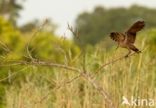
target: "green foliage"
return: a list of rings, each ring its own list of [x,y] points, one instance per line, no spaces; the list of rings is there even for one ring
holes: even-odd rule
[[[4,102],[5,98],[4,96],[5,92],[4,85],[0,84],[0,108],[5,108],[5,100]]]
[[[40,33],[31,41],[30,45],[29,49],[30,47],[31,56],[32,54],[33,58],[45,60],[51,60],[55,62],[63,63],[65,58],[69,59],[70,57],[70,59],[74,58],[78,53],[79,55],[79,48],[71,42],[70,41],[59,38],[58,38],[50,33],[46,32],[42,32]]]
[[[149,29],[140,33],[137,39],[137,43],[141,47],[138,49],[144,49],[142,53],[126,59],[121,60],[116,63],[108,65],[98,73],[95,73],[100,66],[109,62],[127,53],[121,49],[116,51],[115,49],[105,50],[107,41],[110,47],[111,45],[107,39],[106,42],[98,44],[95,48],[89,45],[87,50],[81,52],[78,46],[71,41],[56,37],[53,32],[46,29],[38,30],[39,28],[34,31],[34,27],[26,29],[22,34],[17,28],[15,28],[8,22],[4,18],[0,17],[0,64],[12,60],[23,60],[32,62],[34,60],[41,60],[49,62],[64,64],[66,66],[71,66],[80,69],[85,68],[91,75],[95,75],[94,81],[98,81],[98,84],[105,88],[106,92],[112,96],[112,100],[117,106],[122,107],[121,104],[122,96],[138,96],[149,97],[155,99],[154,91],[156,84],[156,66],[155,56],[156,40],[156,29]],[[0,67],[0,108],[17,108],[15,107],[46,108],[50,107],[59,108],[67,107],[79,108],[83,107],[88,108],[108,108],[101,94],[89,82],[82,77],[78,79],[70,80],[76,77],[80,73],[60,68],[52,67],[46,67],[31,65],[22,65],[13,66],[9,65],[5,67]],[[99,7],[94,10],[94,13],[86,13],[81,16],[82,20],[77,20],[80,28],[80,45],[86,45],[89,43],[95,44],[96,36],[105,34],[111,30],[121,30],[135,20],[126,14],[127,10],[123,8],[117,9],[113,9],[107,10]],[[120,23],[123,17],[133,19],[128,22]],[[148,21],[147,27],[152,27],[156,22],[150,23]],[[134,6],[129,9],[136,11],[135,9],[143,7]],[[138,15],[142,15],[144,13],[141,11],[135,13]],[[84,41],[83,39],[90,39],[89,35],[94,37],[90,40]],[[113,25],[107,22],[112,21]],[[84,33],[86,37],[82,38],[83,34]],[[102,36],[98,41],[103,40]],[[125,14],[120,14],[121,12],[125,12]],[[105,32],[103,28],[107,28]],[[95,22],[91,19],[94,18]],[[96,20],[96,26],[94,26]],[[149,88],[146,91],[145,88]],[[86,19],[86,21],[82,19]]]
[[[32,35],[35,31],[30,32],[28,33],[22,34],[1,17],[0,18],[0,39],[1,37],[0,44],[0,54],[3,55],[2,58],[4,57],[9,60],[10,59],[15,59],[13,60],[24,58],[27,54],[28,56],[27,47],[28,47],[34,58],[39,58],[46,59],[63,62],[63,60],[62,60],[65,56],[69,56],[69,53],[71,53],[70,56],[73,57],[77,54],[79,53],[79,48],[71,42],[67,40],[62,39],[57,37],[52,33],[47,31],[47,30],[36,33],[38,34]],[[29,42],[29,46],[28,44]]]
[[[14,59],[21,58],[21,57],[20,53],[23,47],[23,42],[24,38],[21,36],[20,32],[13,27],[10,23],[6,21],[1,17],[0,18],[0,53],[1,57],[0,59],[4,57],[7,59]]]
[[[118,31],[123,32],[127,30],[130,26],[132,24],[137,20],[143,20],[146,22],[146,26],[147,28],[151,28],[156,26],[156,21],[155,23],[156,16],[155,11],[156,13],[156,9],[150,9],[148,8],[135,5],[134,5],[129,8],[114,8],[106,9],[102,7],[96,7],[93,12],[84,12],[82,13],[77,17],[75,29],[78,29],[81,42],[76,39],[74,39],[76,43],[82,46],[90,44],[93,45],[97,44],[97,43],[106,37],[108,37],[109,33],[113,31]]]
[[[150,29],[148,29],[144,32],[140,33],[143,35],[139,38],[141,38],[141,40],[146,40],[146,44],[145,42],[146,45],[146,48],[150,49],[149,52],[151,56],[155,57],[156,47],[156,29],[154,28]]]
[[[70,83],[64,84],[65,82],[69,81],[79,74],[79,73],[59,68],[54,69],[54,71],[48,70],[48,68],[42,68],[42,71],[39,66],[34,66],[26,71],[30,73],[34,73],[31,75],[27,74],[27,82],[21,82],[21,86],[19,88],[14,84],[9,87],[6,91],[6,102],[7,108],[13,108],[19,105],[26,107],[30,107],[45,108],[51,107],[56,108],[62,108],[64,107],[69,108],[73,107],[74,108],[83,108],[81,107],[90,108],[110,108],[104,105],[108,103],[103,98],[98,90],[93,87],[91,83],[87,82],[89,81],[84,79],[86,78],[81,77],[75,80]],[[155,85],[156,76],[156,72],[155,74],[156,69],[155,64],[156,66],[156,61],[151,57],[150,53],[148,53],[150,49],[147,49],[140,54],[136,54],[136,55],[126,59],[122,59],[122,60],[112,64],[108,65],[99,72],[95,74],[95,71],[103,64],[105,64],[112,60],[124,55],[124,52],[120,51],[112,51],[108,52],[104,51],[102,47],[100,48],[89,51],[89,53],[86,53],[86,68],[91,75],[95,75],[93,82],[99,82],[98,85],[101,85],[104,89],[110,96],[114,104],[121,108],[129,108],[121,104],[122,96],[126,96],[128,99],[132,96],[147,99],[155,99],[155,90],[156,84]],[[82,58],[80,57],[77,61],[78,66],[81,64]]]
[[[3,65],[2,62],[7,62],[23,60],[28,61],[32,61],[32,57],[34,58],[33,59],[57,62],[58,63],[66,63],[67,65],[71,65],[71,62],[65,61],[65,59],[67,59],[73,62],[72,63],[72,64],[77,63],[72,61],[75,57],[80,53],[79,47],[77,46],[72,42],[68,40],[65,40],[54,35],[54,34],[51,30],[42,28],[44,29],[38,31],[38,27],[37,30],[33,31],[33,30],[30,32],[22,33],[16,28],[2,17],[0,17],[0,59],[1,63],[0,64]],[[10,86],[11,85],[15,83],[16,87],[20,87],[20,83],[22,82],[26,82],[27,80],[27,75],[31,76],[35,72],[39,72],[43,70],[44,70],[44,75],[47,70],[49,73],[54,71],[54,69],[45,68],[41,67],[36,68],[36,71],[34,71],[35,67],[23,66],[7,66],[5,67],[0,67],[0,108],[4,105],[5,97],[4,99],[5,93],[4,89]],[[17,76],[12,76],[12,78],[10,79],[5,79],[7,80],[3,79],[7,77],[11,74],[15,74]],[[34,70],[30,72],[29,72],[32,68]],[[16,74],[16,73],[21,73],[17,75]]]
[[[147,37],[148,41],[147,39],[149,45],[152,47],[156,47],[156,29],[154,28],[152,29],[150,29],[145,32],[146,35],[144,35],[149,37]]]

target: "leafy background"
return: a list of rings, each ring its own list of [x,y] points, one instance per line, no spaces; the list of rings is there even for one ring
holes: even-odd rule
[[[55,34],[55,31],[57,27],[55,23],[48,19],[45,21],[34,20],[20,27],[16,24],[19,17],[19,12],[22,8],[22,4],[18,4],[15,0],[14,2],[3,0],[1,0],[0,5],[0,83],[0,108],[54,108],[108,108],[108,104],[98,90],[93,87],[85,78],[81,77],[69,83],[64,83],[69,81],[79,74],[68,70],[54,67],[31,65],[11,65],[10,63],[21,61],[32,62],[32,60],[41,60],[65,65],[84,70],[84,67],[89,73],[94,75],[96,80],[105,90],[111,97],[111,101],[119,108],[128,108],[128,106],[122,106],[121,104],[122,96],[130,97],[133,96],[143,98],[150,98],[155,99],[156,87],[156,54],[155,56],[156,48],[156,27],[155,29],[156,21],[156,9],[151,9],[146,7],[134,5],[129,8],[120,8],[106,9],[103,7],[97,6],[93,12],[83,12],[78,15],[73,28],[75,32],[78,30],[79,37],[77,38],[73,36],[73,38],[69,40],[64,37],[60,37]],[[109,33],[112,31],[119,31],[123,32],[133,23],[138,20],[144,20],[146,23],[146,27],[138,35],[136,42],[137,47],[143,51],[140,55],[136,54],[126,59],[121,60],[106,66],[96,74],[96,71],[100,66],[126,54],[126,50],[122,49],[115,50],[115,44],[109,37]]]

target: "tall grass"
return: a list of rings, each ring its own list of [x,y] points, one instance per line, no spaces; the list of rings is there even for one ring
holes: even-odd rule
[[[11,87],[6,87],[6,97],[5,97],[7,108],[109,108],[108,104],[98,90],[93,87],[91,83],[87,81],[84,77],[80,77],[71,81],[70,80],[79,74],[71,71],[59,68],[53,68],[33,66],[29,66],[27,70],[27,76],[25,77],[25,81],[21,82],[18,86],[13,83]],[[125,54],[125,50],[119,49],[121,50],[107,52],[101,48],[98,48],[93,52],[86,53],[86,70],[91,74],[95,76],[95,79],[105,90],[111,97],[111,101],[115,104],[116,107],[121,108],[127,108],[131,107],[127,105],[122,105],[122,97],[124,96],[130,99],[132,95],[134,98],[152,99],[156,99],[156,94],[155,96],[156,90],[156,60],[152,58],[150,54],[149,49],[145,49],[141,54],[136,54],[128,58],[123,59],[112,64],[105,66],[102,70],[97,73],[94,72],[99,66]],[[82,57],[75,59],[73,65],[77,67],[82,68]],[[145,47],[142,41],[141,48]],[[68,84],[64,82],[70,81]],[[67,64],[71,61],[67,61],[66,60]],[[143,106],[139,108],[144,108]]]

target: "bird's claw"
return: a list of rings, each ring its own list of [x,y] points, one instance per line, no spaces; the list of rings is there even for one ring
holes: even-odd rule
[[[128,58],[129,54],[127,54],[126,56],[125,54],[125,58]]]

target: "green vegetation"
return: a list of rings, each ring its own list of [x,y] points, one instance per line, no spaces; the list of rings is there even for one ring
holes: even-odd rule
[[[52,33],[47,31],[48,30],[41,31],[35,30],[29,33],[30,32],[23,34],[17,29],[16,29],[8,22],[1,17],[0,18],[0,59],[1,63],[0,64],[3,65],[7,62],[11,63],[15,61],[25,61],[30,62],[35,59],[36,60],[40,60],[51,61],[55,63],[60,63],[64,64],[65,63],[66,65],[75,64],[72,61],[74,57],[75,59],[80,52],[80,50],[73,42],[66,40],[62,39],[64,38],[59,38]],[[19,88],[21,84],[21,82],[26,82],[27,80],[27,74],[29,77],[30,73],[36,72],[34,71],[35,67],[33,66],[11,66],[7,65],[9,66],[0,66],[0,95],[0,104],[1,106],[6,105],[5,100],[5,87],[6,89],[10,88],[10,86],[15,84],[17,86],[13,86]],[[35,68],[45,72],[45,74],[48,73],[53,74],[54,69],[45,68],[39,67],[40,68]],[[11,78],[4,80],[9,76],[7,75],[12,75],[13,72],[13,74],[18,73],[15,77],[11,77]],[[71,59],[71,62],[66,61]]]
[[[65,83],[80,74],[79,73],[64,69],[60,68],[53,67],[49,67],[32,66],[28,65],[20,68],[22,69],[14,70],[11,72],[18,72],[11,79],[11,83],[9,87],[6,88],[5,97],[6,104],[8,108],[29,107],[46,108],[50,107],[59,108],[65,107],[68,108],[72,107],[77,108],[92,108],[90,107],[97,108],[108,108],[107,104],[104,100],[103,96],[98,92],[98,90],[93,87],[91,83],[86,80],[85,78],[81,77],[75,80],[70,83]],[[146,40],[143,40],[139,45],[141,49],[145,48],[142,53],[138,55],[136,54],[133,56],[126,59],[121,59],[123,60],[116,62],[118,63],[111,64],[102,69],[99,73],[95,74],[95,72],[104,62],[104,64],[125,54],[125,51],[120,49],[116,51],[113,50],[107,53],[103,48],[97,48],[97,50],[94,49],[94,52],[90,51],[90,53],[86,53],[86,71],[95,76],[95,81],[99,82],[99,86],[100,85],[105,88],[105,90],[112,97],[112,102],[120,108],[129,108],[121,105],[122,96],[131,97],[131,96],[143,98],[150,98],[155,99],[155,90],[156,82],[155,84],[156,76],[156,68],[155,67],[156,63],[155,59],[151,55],[152,51],[150,51],[149,47],[146,47]],[[80,58],[76,59],[73,61],[69,59],[65,59],[67,63],[74,62],[69,66],[75,67],[82,68],[82,62],[83,60],[81,56]],[[20,81],[18,87],[15,82],[23,73],[27,73],[24,77],[25,81]],[[9,80],[8,78],[5,82]]]
[[[94,36],[107,36],[106,34],[112,30],[122,30],[137,17],[129,17],[133,14],[144,15],[139,13],[147,11],[146,10],[155,12],[155,10],[147,9],[142,7],[134,6],[126,10],[122,8],[118,9],[113,9],[107,10],[99,7],[95,9],[93,13],[86,13],[79,16],[81,18],[77,20],[80,25],[76,25],[80,31],[78,39],[74,39],[79,45],[82,41],[83,50],[71,40],[67,40],[62,37],[55,36],[55,27],[53,23],[48,21],[35,23],[33,22],[21,27],[16,27],[2,16],[0,18],[0,108],[114,108],[109,104],[113,103],[117,108],[129,108],[129,106],[125,106],[121,104],[122,100],[122,96],[129,98],[133,96],[137,98],[151,99],[155,99],[156,77],[156,54],[155,56],[156,48],[156,28],[154,28],[156,22],[149,18],[155,18],[153,13],[148,14],[153,16],[146,19],[144,16],[140,16],[141,18],[145,18],[148,30],[146,29],[138,34],[136,42],[137,47],[142,50],[142,54],[134,54],[127,58],[122,57],[127,53],[125,49],[120,48],[115,50],[116,47],[110,39],[101,37],[99,38]],[[95,44],[94,48],[88,43]],[[120,15],[124,10],[126,14]],[[137,13],[137,9],[143,10]],[[94,15],[94,21],[90,16]],[[50,30],[46,23],[50,24]],[[85,50],[85,45],[89,44]],[[130,9],[132,14],[128,13]],[[102,14],[108,14],[107,17]],[[85,27],[82,23],[86,23]],[[120,20],[126,21],[124,23]],[[103,65],[103,68],[99,68]]]
[[[0,15],[4,16],[7,20],[11,22],[14,26],[16,26],[16,22],[20,15],[19,16],[19,12],[22,8],[23,9],[22,5],[18,3],[17,2],[17,0],[1,0],[0,3]],[[18,1],[19,3],[20,0]]]
[[[81,42],[76,39],[75,40],[76,43],[81,46],[86,46],[89,44],[94,45],[96,44],[108,36],[110,32],[114,31],[125,32],[130,26],[132,24],[136,21],[139,20],[144,20],[146,23],[146,28],[152,28],[156,26],[156,20],[155,22],[156,16],[156,9],[150,9],[145,7],[134,5],[129,8],[114,8],[106,9],[102,7],[97,7],[92,11],[94,12],[84,12],[80,14],[77,18],[75,26],[75,30],[78,30],[79,32]]]

